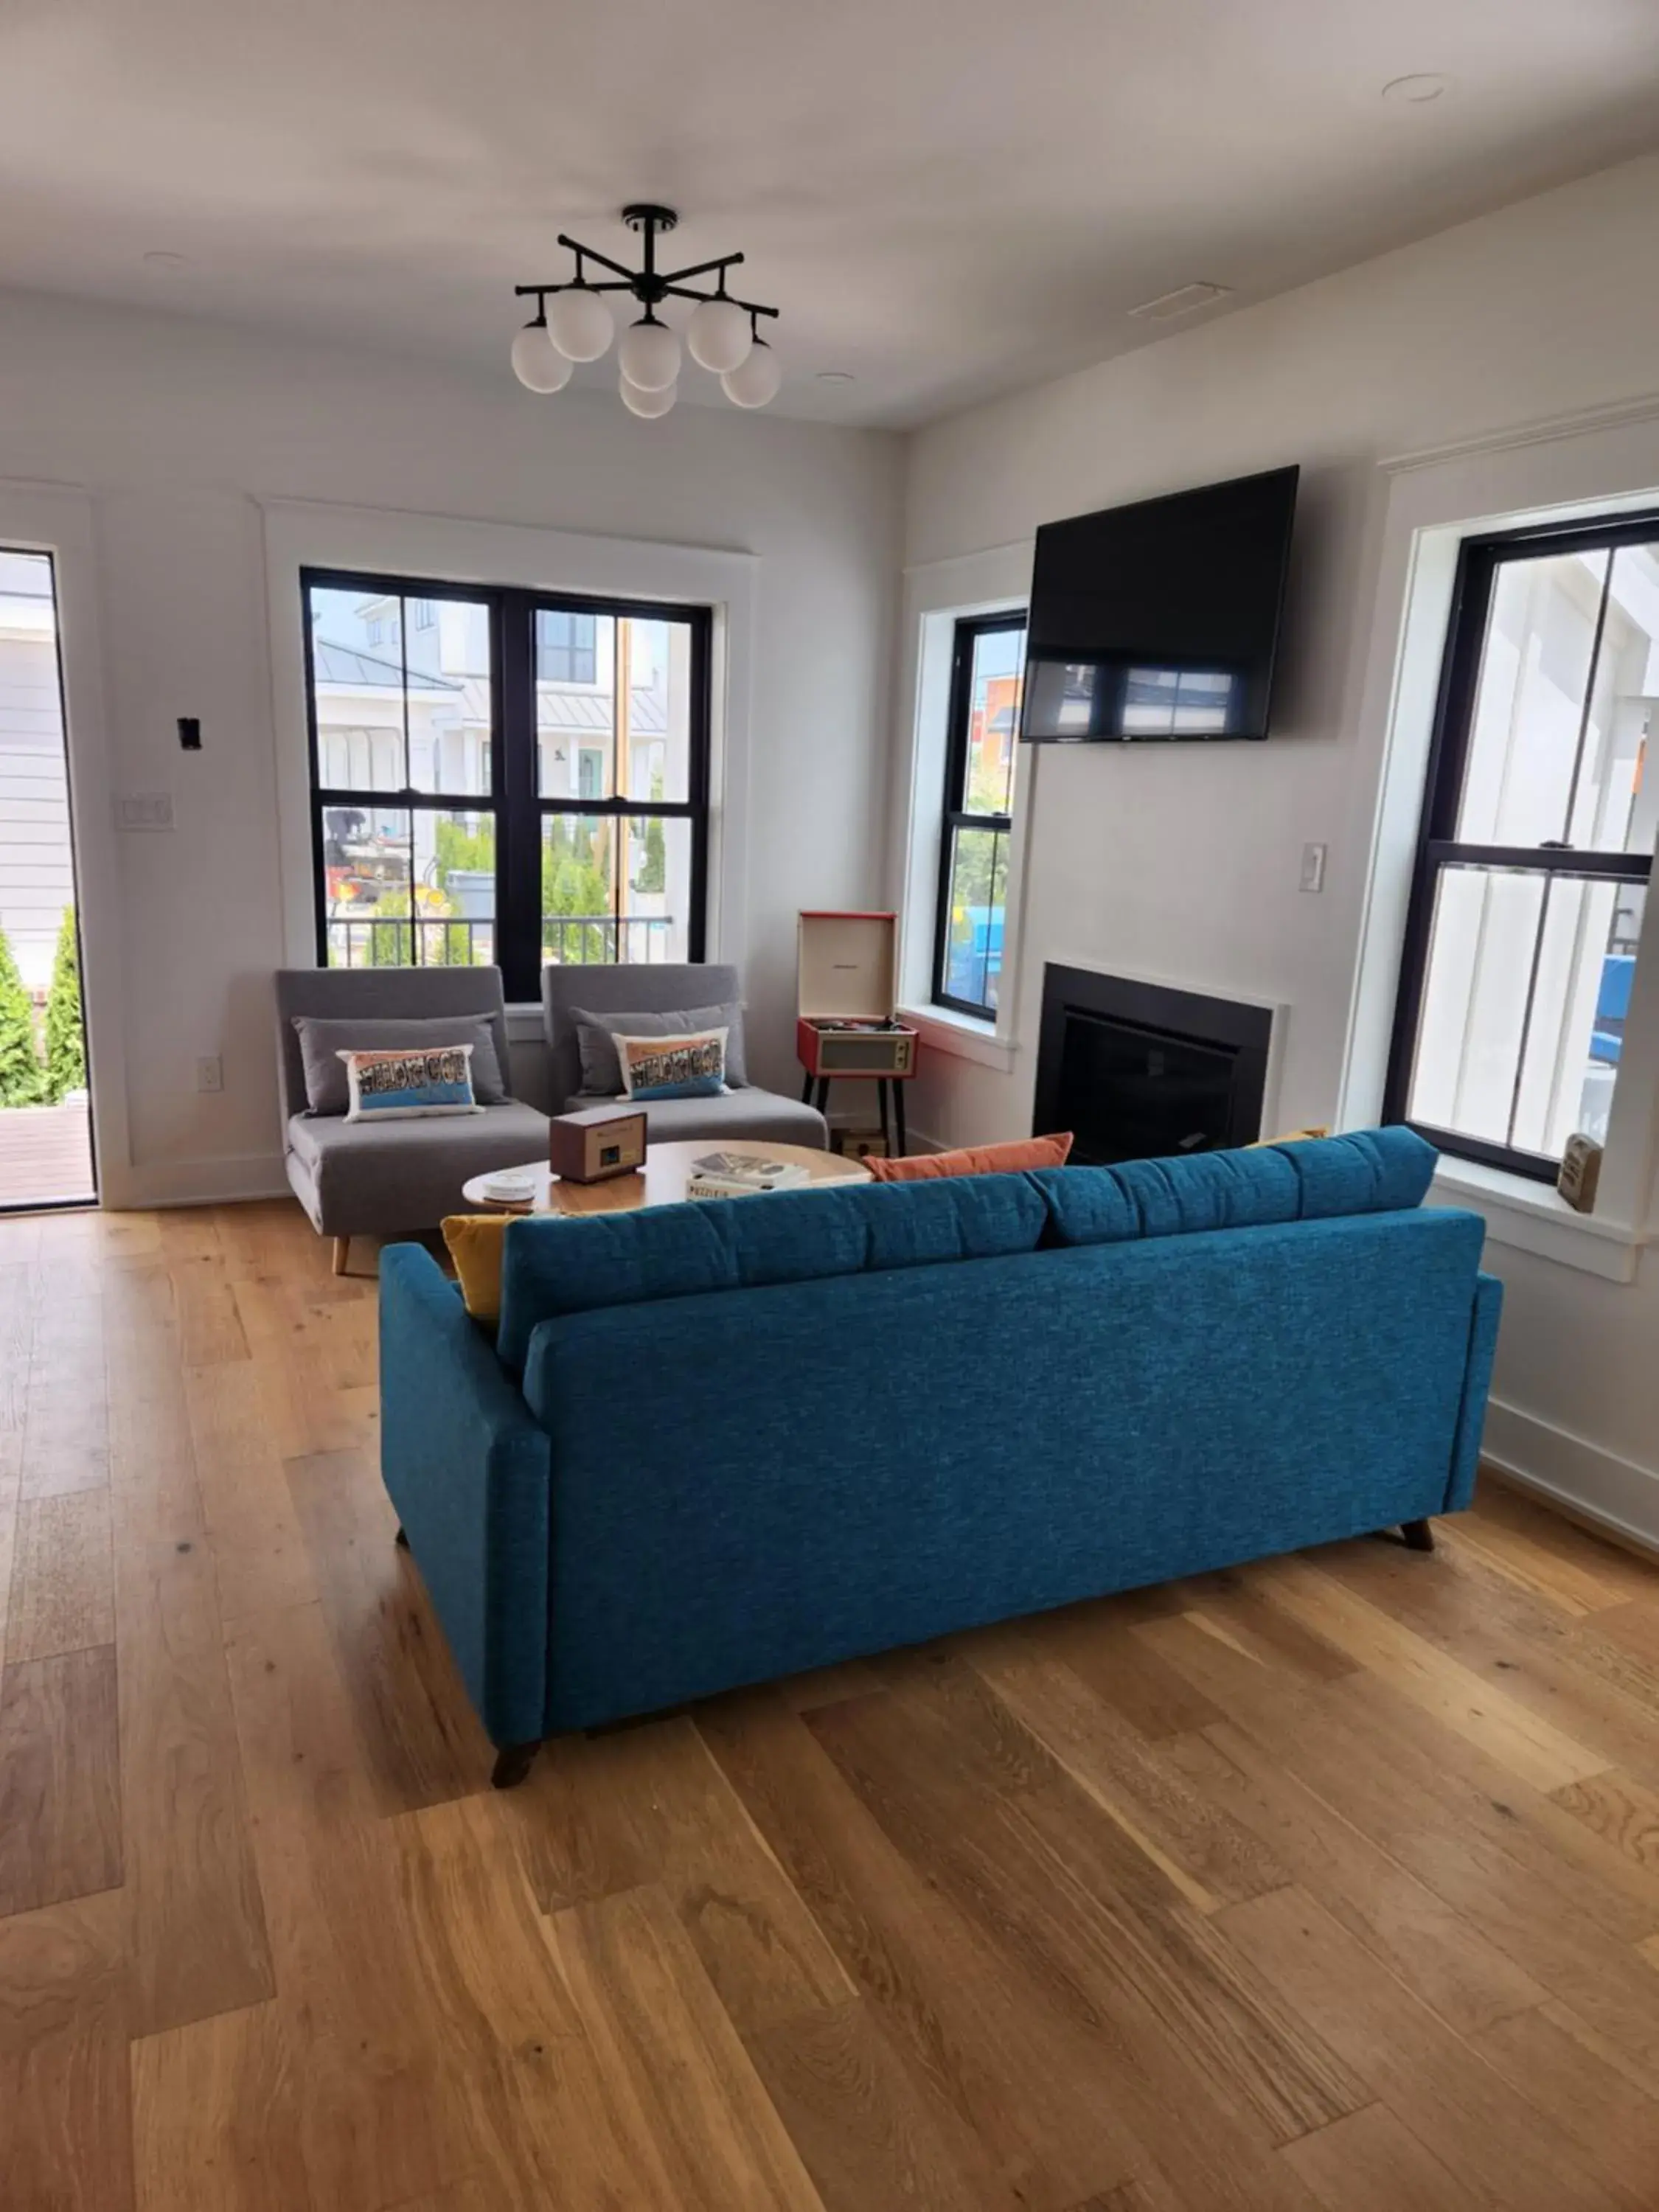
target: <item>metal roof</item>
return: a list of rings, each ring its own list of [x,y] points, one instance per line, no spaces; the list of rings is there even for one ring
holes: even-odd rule
[[[317,636],[313,640],[313,665],[317,681],[356,688],[403,689],[405,673],[400,662],[392,662]],[[459,692],[464,687],[459,682],[410,670],[407,684],[410,690]]]

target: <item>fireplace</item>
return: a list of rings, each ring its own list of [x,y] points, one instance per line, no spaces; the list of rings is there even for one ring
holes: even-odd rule
[[[1093,1165],[1240,1146],[1259,1138],[1273,1018],[1270,1010],[1079,969],[1051,964],[1045,967],[1034,1125],[1036,1132],[1074,1131],[1073,1162]]]

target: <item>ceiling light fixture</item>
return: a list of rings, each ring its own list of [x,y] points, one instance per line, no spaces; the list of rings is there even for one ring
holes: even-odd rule
[[[718,375],[728,399],[742,408],[764,407],[779,390],[783,374],[775,350],[758,335],[760,317],[778,318],[778,309],[734,297],[726,291],[726,272],[745,258],[738,252],[673,271],[657,269],[657,240],[678,226],[675,210],[646,203],[623,208],[623,222],[643,237],[642,266],[637,272],[561,233],[556,242],[575,255],[575,275],[567,283],[516,286],[516,295],[535,299],[538,313],[514,340],[511,364],[521,384],[539,393],[557,391],[569,380],[572,364],[600,359],[615,337],[615,325],[603,294],[628,294],[644,311],[623,333],[618,349],[621,398],[633,414],[649,419],[666,415],[674,404],[682,357],[680,337],[655,312],[669,298],[696,301],[685,330],[685,347],[696,364]],[[589,262],[611,273],[595,281],[586,274]],[[696,289],[692,279],[714,277],[714,290]]]

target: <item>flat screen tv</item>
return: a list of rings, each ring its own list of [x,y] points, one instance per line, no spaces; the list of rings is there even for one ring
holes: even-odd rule
[[[1042,526],[1036,534],[1020,737],[1029,743],[1260,739],[1267,735],[1299,470],[1293,466]]]

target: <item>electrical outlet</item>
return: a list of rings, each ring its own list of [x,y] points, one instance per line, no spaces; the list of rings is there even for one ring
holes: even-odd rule
[[[199,1093],[221,1093],[223,1089],[222,1063],[219,1055],[198,1057],[196,1063],[196,1087]]]
[[[1323,842],[1310,842],[1303,846],[1298,888],[1302,892],[1316,893],[1322,891],[1326,868],[1327,848]]]
[[[128,831],[172,831],[175,826],[173,802],[171,792],[121,794],[116,800],[117,828]]]

